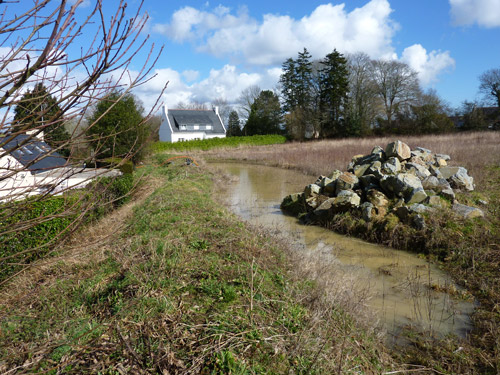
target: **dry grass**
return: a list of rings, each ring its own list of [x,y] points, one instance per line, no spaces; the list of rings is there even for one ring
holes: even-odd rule
[[[295,169],[314,176],[328,174],[335,169],[345,170],[352,157],[358,154],[368,154],[376,144],[383,147],[390,142],[399,139],[409,144],[411,148],[419,147],[425,147],[436,153],[450,154],[451,158],[451,164],[465,166],[480,184],[484,177],[484,167],[489,165],[496,164],[500,161],[500,132],[476,132],[474,133],[459,133],[440,135],[412,136],[401,136],[370,138],[353,138],[334,140],[327,140],[299,143],[254,147],[243,147],[236,149],[213,150],[199,153],[200,156],[209,158],[238,160],[275,166]]]

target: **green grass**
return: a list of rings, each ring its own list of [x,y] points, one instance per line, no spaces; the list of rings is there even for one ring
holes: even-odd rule
[[[281,144],[286,142],[286,137],[278,135],[256,135],[254,136],[233,137],[221,138],[215,138],[203,140],[196,140],[181,142],[170,143],[168,142],[157,142],[151,145],[150,148],[153,152],[176,151],[207,150],[218,148],[234,148],[245,145],[246,146],[258,146],[276,144]]]
[[[4,304],[0,309],[0,370],[4,371],[25,364],[24,372],[115,374],[120,369],[133,373],[274,374],[318,374],[346,372],[356,369],[357,373],[377,374],[394,367],[380,342],[355,323],[353,319],[339,308],[324,301],[312,282],[294,277],[285,249],[271,237],[248,228],[211,199],[213,176],[196,167],[170,165],[162,168],[148,166],[140,170],[146,178],[162,179],[162,185],[141,204],[137,206],[125,230],[110,240],[102,257],[77,266],[61,261],[46,273],[56,277],[54,282],[32,286],[37,291],[24,301]],[[88,254],[100,249],[99,245]]]

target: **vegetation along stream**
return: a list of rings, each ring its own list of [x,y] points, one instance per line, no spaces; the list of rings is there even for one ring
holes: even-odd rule
[[[279,208],[281,200],[288,194],[301,191],[310,181],[312,177],[290,170],[245,164],[229,163],[217,163],[216,166],[231,175],[237,177],[236,182],[230,185],[227,192],[227,201],[236,214],[253,224],[263,226],[268,229],[276,229],[293,241],[301,251],[312,252],[339,265],[345,283],[352,282],[352,293],[366,293],[366,303],[389,334],[389,341],[399,339],[402,328],[408,326],[440,336],[452,333],[462,337],[472,328],[469,317],[474,307],[473,303],[456,297],[460,290],[443,271],[415,254],[369,243],[353,238],[340,235],[320,227],[301,225],[296,218],[284,215]],[[454,291],[454,298],[449,291]]]

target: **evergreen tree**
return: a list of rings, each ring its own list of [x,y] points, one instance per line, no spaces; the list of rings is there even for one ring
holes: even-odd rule
[[[146,124],[144,123],[142,106],[134,96],[128,93],[124,95],[119,91],[113,91],[98,103],[89,120],[90,127],[88,132],[91,136],[91,143],[96,153],[100,158],[113,157],[131,157],[134,162],[140,161],[142,155],[142,149],[148,135],[148,129]]]
[[[62,147],[71,137],[65,129],[61,110],[57,100],[50,94],[42,83],[38,83],[31,92],[29,89],[22,97],[19,103],[14,110],[14,125],[12,130],[15,132],[25,132],[31,130],[37,129],[44,132],[44,139],[46,143],[63,154],[69,154],[69,149]]]
[[[254,135],[277,134],[281,133],[281,108],[278,96],[270,90],[263,90],[251,106],[251,112],[244,128],[244,135]]]
[[[320,72],[320,107],[323,136],[344,136],[355,135],[347,125],[345,117],[349,88],[349,72],[347,66],[347,61],[344,56],[335,49],[332,53],[328,54],[321,62],[323,67]]]
[[[233,111],[230,112],[229,116],[227,133],[225,134],[229,137],[234,136],[241,136],[242,132],[240,126],[240,120],[237,112],[233,110]]]

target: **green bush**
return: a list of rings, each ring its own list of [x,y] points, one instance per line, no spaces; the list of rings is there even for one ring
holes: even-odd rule
[[[27,264],[45,256],[50,253],[56,243],[67,234],[73,222],[80,220],[84,223],[97,219],[125,202],[129,199],[128,194],[134,186],[134,177],[130,174],[126,174],[117,178],[100,178],[90,184],[86,189],[71,191],[62,196],[54,196],[41,199],[33,197],[23,201],[16,202],[5,208],[0,207],[0,250],[0,281],[4,280]],[[39,224],[22,228],[21,224],[43,218]],[[81,212],[85,212],[84,218],[80,218]],[[14,228],[21,228],[9,232]]]
[[[196,140],[181,142],[169,143],[171,142],[159,142],[153,143],[150,147],[153,152],[174,151],[205,150],[221,147],[237,147],[241,145],[250,145],[255,146],[275,144],[281,144],[286,142],[286,137],[279,135],[257,135],[253,136],[220,138],[216,138],[201,140]]]
[[[123,162],[121,161],[124,159],[118,158],[106,158],[101,161],[97,162],[97,167],[104,168],[116,168],[120,170],[123,174],[132,174],[134,170],[134,165],[132,161],[130,159],[122,163],[124,164],[118,165]]]

